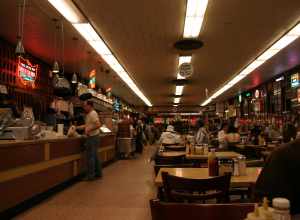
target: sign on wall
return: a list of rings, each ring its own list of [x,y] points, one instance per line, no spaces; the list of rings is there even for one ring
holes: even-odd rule
[[[24,85],[29,87],[34,88],[36,87],[36,81],[38,74],[38,64],[34,65],[27,59],[25,59],[21,57],[18,58],[17,72],[17,76],[20,82]]]

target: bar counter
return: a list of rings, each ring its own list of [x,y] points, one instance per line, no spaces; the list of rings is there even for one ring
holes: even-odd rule
[[[12,141],[0,140],[0,212],[4,211],[20,203],[52,188],[83,173],[85,161],[84,153],[84,137],[80,138],[66,138],[48,139],[36,140]],[[103,163],[109,162],[115,158],[115,134],[104,134],[100,135],[100,145],[98,149],[98,153]]]

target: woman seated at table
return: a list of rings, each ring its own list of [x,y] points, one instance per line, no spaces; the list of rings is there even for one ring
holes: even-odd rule
[[[221,128],[218,133],[218,137],[219,147],[220,150],[226,150],[228,146],[227,143],[227,139],[226,137],[228,129],[228,125],[225,121],[223,124],[222,122]]]
[[[160,138],[159,141],[160,144],[167,146],[180,144],[181,143],[181,139],[180,135],[178,135],[175,131],[173,126],[169,124],[165,132],[162,133]]]
[[[198,123],[198,128],[199,128],[196,134],[195,140],[196,144],[200,145],[203,144],[208,144],[209,142],[210,136],[207,128],[202,120],[199,120]]]

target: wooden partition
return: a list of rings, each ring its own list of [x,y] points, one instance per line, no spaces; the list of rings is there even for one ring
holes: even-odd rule
[[[0,141],[0,212],[4,211],[20,203],[52,188],[83,173],[85,169],[84,138],[60,138],[62,139],[48,140],[24,141]],[[99,156],[104,164],[115,158],[115,134],[101,135],[101,143],[98,149]]]

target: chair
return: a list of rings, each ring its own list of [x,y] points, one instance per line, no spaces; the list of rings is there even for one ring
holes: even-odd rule
[[[163,187],[165,194],[166,201],[171,202],[205,202],[208,200],[215,199],[219,202],[229,202],[229,190],[231,177],[231,173],[228,173],[223,176],[214,177],[206,179],[192,179],[174,176],[170,175],[166,172],[162,172]]]
[[[177,146],[175,147],[169,146],[165,146],[164,149],[167,151],[186,151],[186,147],[184,146],[180,147],[182,146],[179,147]]]
[[[193,220],[223,220],[227,219],[234,220],[240,220],[246,218],[248,212],[253,212],[254,208],[254,203],[248,203],[240,204],[242,203],[230,204],[196,204],[170,203],[162,202],[158,200],[150,200],[150,204],[151,210],[152,220],[180,220],[184,219]]]
[[[184,163],[185,159],[185,155],[173,156],[169,156],[167,157],[161,156],[157,154],[158,155],[156,155],[154,160],[156,165],[160,165],[173,164],[180,164]]]
[[[190,168],[195,167],[194,163],[188,163],[184,162],[186,163],[174,164],[158,164],[156,165],[155,163],[154,168],[155,174],[157,177],[157,173],[158,174],[160,169],[163,168]]]

